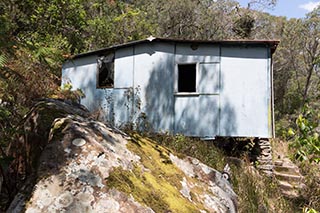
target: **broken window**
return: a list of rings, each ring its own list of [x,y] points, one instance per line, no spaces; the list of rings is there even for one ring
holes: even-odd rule
[[[178,67],[178,92],[196,92],[196,64],[179,64]]]
[[[104,56],[100,56],[97,61],[98,65],[97,86],[99,88],[113,88],[114,84],[114,53],[110,53],[110,54]]]

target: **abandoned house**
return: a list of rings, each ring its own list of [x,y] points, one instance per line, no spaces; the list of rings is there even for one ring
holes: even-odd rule
[[[179,133],[189,136],[208,138],[219,136],[268,138],[274,137],[272,56],[279,41],[236,40],[218,41],[208,41],[182,40],[151,37],[147,39],[135,41],[77,55],[64,63],[62,73],[62,84],[71,84],[73,89],[81,89],[86,96],[79,101],[91,111],[99,111],[103,119],[119,127],[129,124],[134,124],[138,128],[147,128],[152,131],[161,132]]]

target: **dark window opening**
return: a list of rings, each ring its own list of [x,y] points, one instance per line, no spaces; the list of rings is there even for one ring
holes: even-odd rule
[[[100,88],[113,88],[114,84],[114,55],[112,52],[111,54],[104,56],[99,57],[98,60],[98,66],[97,87]]]
[[[178,66],[178,92],[196,92],[196,64],[181,64],[179,65]]]

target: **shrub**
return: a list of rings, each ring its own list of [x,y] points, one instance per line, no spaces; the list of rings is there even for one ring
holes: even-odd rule
[[[318,126],[319,128],[320,113],[318,113],[307,105],[303,107],[302,112],[296,120],[296,130],[289,129],[288,133],[295,137],[289,147],[295,150],[294,158],[299,161],[307,161],[319,163],[320,161],[320,139],[319,134],[317,131]]]

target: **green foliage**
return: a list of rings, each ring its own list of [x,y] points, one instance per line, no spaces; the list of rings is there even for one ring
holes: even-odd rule
[[[239,200],[239,207],[238,211],[243,213],[250,212],[295,212],[298,210],[298,206],[285,199],[282,195],[278,186],[276,180],[261,176],[247,161],[241,167],[232,165],[231,170],[232,168],[232,184],[237,195]]]
[[[254,25],[255,21],[253,17],[248,14],[246,14],[238,18],[235,22],[232,30],[236,33],[236,35],[240,37],[241,38],[250,38]]]
[[[129,41],[143,39],[150,36],[155,34],[155,30],[157,26],[154,22],[154,20],[149,17],[150,15],[147,11],[143,10],[144,5],[137,6],[135,3],[127,3],[120,1],[115,1],[114,3],[102,2],[97,1],[90,9],[90,17],[87,21],[87,25],[85,29],[89,37],[86,41],[88,47],[95,49],[120,43],[124,43]]]
[[[301,212],[306,213],[317,213],[319,212],[312,208],[308,208],[306,207],[302,209],[304,210]]]
[[[62,85],[62,91],[71,91],[73,86],[72,85],[71,83],[66,83]]]
[[[316,210],[320,210],[320,182],[319,178],[320,170],[319,164],[317,164],[313,162],[303,161],[302,163],[301,161],[299,166],[303,175],[305,176],[305,184],[307,185],[307,189],[304,193],[305,202],[303,206],[305,211],[310,210],[312,213],[312,209]]]
[[[275,6],[276,0],[261,0],[249,1],[248,8],[239,8],[237,1],[223,0],[215,1],[203,0],[199,1],[189,0],[138,0],[134,1],[104,0],[54,0],[50,1],[20,0],[0,1],[0,99],[9,104],[0,108],[1,126],[0,132],[3,148],[13,139],[14,127],[32,104],[35,99],[46,97],[64,98],[73,100],[77,100],[84,95],[80,90],[73,91],[70,84],[64,88],[60,88],[61,65],[64,59],[81,52],[148,37],[149,35],[187,39],[227,39],[240,38],[267,39],[277,39],[281,40],[274,57],[274,74],[276,121],[277,135],[287,138],[294,138],[292,146],[297,152],[296,157],[301,160],[305,159],[315,162],[319,162],[319,138],[316,125],[317,113],[312,111],[320,107],[313,104],[318,102],[320,95],[320,80],[319,76],[320,58],[320,47],[319,43],[320,29],[320,6],[302,19],[287,19],[283,17],[276,17],[257,11],[250,10],[250,8],[259,9]],[[198,157],[203,156],[204,161],[212,165],[218,162],[216,166],[221,169],[224,165],[218,159],[221,155],[207,143],[179,135],[172,139],[161,136],[163,142],[174,149]],[[309,109],[298,116],[302,106],[308,101],[311,105]],[[143,123],[147,120],[145,115],[141,114],[138,120]],[[295,117],[299,117],[295,124]]]
[[[0,57],[0,68],[1,68],[6,64],[7,60],[8,60],[6,55],[5,54],[1,54]]]
[[[294,136],[294,140],[289,147],[293,148],[296,152],[294,158],[300,161],[309,160],[307,161],[313,162],[320,163],[320,139],[319,134],[315,129],[320,126],[319,119],[320,121],[320,113],[318,113],[312,109],[307,105],[305,105],[302,112],[296,120],[296,130],[289,129],[289,134]]]
[[[84,92],[80,89],[72,90],[73,87],[71,83],[67,83],[62,85],[62,88],[59,87],[55,93],[55,94],[50,97],[55,98],[63,99],[68,100],[69,100],[76,103],[79,103],[81,98],[84,98],[85,96]]]
[[[6,108],[0,105],[0,121],[6,120],[7,119],[11,116],[11,112]]]

